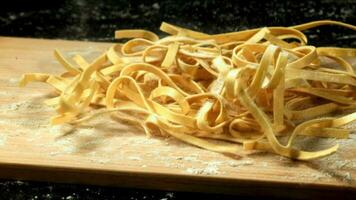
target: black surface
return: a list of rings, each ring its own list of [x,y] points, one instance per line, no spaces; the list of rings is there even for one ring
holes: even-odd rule
[[[187,1],[177,0],[154,1],[150,0],[140,1],[119,0],[101,1],[92,0],[62,1],[57,0],[49,1],[38,6],[29,1],[11,0],[11,5],[0,8],[0,35],[48,38],[62,38],[74,40],[113,41],[114,30],[126,28],[142,28],[151,30],[159,33],[160,22],[165,21],[189,28],[209,33],[217,33],[242,30],[249,28],[278,25],[285,26],[307,22],[320,19],[333,19],[355,24],[356,20],[356,0],[291,1],[281,1],[271,0],[264,3],[260,1],[238,0],[233,1],[217,0],[206,1],[198,0]],[[312,44],[323,45],[356,46],[356,35],[351,35],[352,31],[340,27],[325,26],[308,32]]]
[[[239,0],[231,1],[218,0],[206,1],[199,0],[185,1],[179,1],[167,0],[158,2],[149,0],[143,1],[126,1],[122,0],[98,1],[93,0],[63,1],[57,0],[47,1],[37,5],[32,1],[26,1],[12,0],[2,4],[0,8],[0,36],[14,36],[44,38],[57,38],[75,40],[106,41],[113,41],[113,30],[127,28],[143,28],[157,32],[161,21],[165,21],[189,28],[209,33],[216,33],[242,30],[256,27],[278,25],[285,26],[307,22],[320,19],[331,19],[356,24],[356,0],[351,0],[291,1],[282,1],[270,0],[266,2],[260,1]],[[246,199],[242,197],[194,193],[116,188],[80,185],[31,182],[15,181],[4,181],[0,182],[0,199],[67,199],[71,200],[80,199],[159,199],[163,200],[184,199],[191,197],[198,199]],[[307,31],[311,44],[322,46],[333,46],[356,47],[356,35],[351,31],[343,28],[327,26]]]
[[[228,199],[226,200],[247,199],[244,197],[240,197],[225,195],[212,194],[192,193],[180,192],[160,191],[154,190],[132,189],[112,187],[105,187],[82,185],[51,183],[47,183],[20,181],[2,181],[0,184],[0,199],[13,199],[24,200],[22,199],[45,200],[59,199],[70,200],[78,200],[76,199],[85,200],[114,200],[118,199],[123,200],[172,200],[187,199],[187,196],[197,200],[203,199],[215,200]]]

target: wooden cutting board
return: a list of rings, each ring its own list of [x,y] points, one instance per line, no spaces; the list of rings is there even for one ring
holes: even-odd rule
[[[319,148],[329,146],[337,142],[341,145],[339,151],[331,156],[308,162],[297,162],[275,155],[264,153],[253,155],[240,159],[233,158],[187,145],[172,138],[146,138],[142,131],[133,127],[102,117],[87,125],[74,129],[68,126],[49,126],[49,117],[54,113],[53,109],[44,105],[43,101],[53,95],[53,89],[43,83],[33,83],[25,88],[19,88],[17,84],[21,74],[29,72],[58,73],[64,71],[53,57],[53,51],[56,47],[68,56],[80,54],[89,59],[107,49],[112,44],[102,43],[0,37],[0,177],[4,178],[104,185],[174,190],[212,192],[256,196],[270,196],[304,198],[317,197],[338,198],[356,195],[356,137],[352,134],[350,139],[338,140],[303,139],[306,148]]]

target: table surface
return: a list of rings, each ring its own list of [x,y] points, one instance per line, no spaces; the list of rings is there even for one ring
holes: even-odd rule
[[[96,1],[55,1],[37,6],[15,0],[8,6],[0,8],[0,36],[15,36],[45,38],[57,38],[73,40],[106,41],[113,41],[113,30],[125,28],[143,28],[157,32],[161,21],[165,21],[186,27],[210,33],[234,31],[263,26],[297,24],[319,19],[330,19],[339,20],[350,23],[356,21],[356,1],[337,1],[333,0],[315,1],[300,1],[296,3],[289,1],[280,2],[272,0],[263,4],[252,1],[235,1],[231,3],[227,1],[176,1],[170,0],[157,2],[153,1],[136,2],[132,4],[128,1],[109,1],[97,3]],[[224,198],[236,200],[237,196],[227,196],[197,193],[148,190],[117,188],[68,184],[62,184],[19,181],[0,181],[0,192],[5,199],[126,199],[183,199],[188,196],[193,198],[216,199]],[[356,35],[350,31],[340,28],[323,27],[308,32],[311,44],[323,46],[341,46],[356,47]]]

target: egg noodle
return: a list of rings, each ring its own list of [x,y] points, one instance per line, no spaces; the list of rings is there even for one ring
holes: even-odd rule
[[[346,57],[356,58],[356,49],[332,47],[316,47],[307,44],[307,37],[301,31],[324,25],[337,25],[356,31],[356,26],[340,22],[324,20],[288,27],[269,27],[212,35],[190,30],[163,22],[160,29],[170,35],[162,38],[149,31],[143,30],[120,30],[115,32],[115,37],[119,39],[130,38],[127,42],[115,44],[91,63],[79,55],[74,56],[71,62],[56,50],[53,54],[66,71],[60,75],[33,73],[24,74],[20,82],[21,87],[32,81],[45,82],[54,87],[58,96],[46,101],[48,105],[56,106],[57,115],[50,120],[52,124],[68,123],[74,125],[87,121],[101,114],[107,113],[127,121],[133,122],[142,127],[147,135],[172,136],[187,143],[212,151],[240,156],[244,156],[248,150],[267,151],[290,158],[301,160],[315,159],[336,152],[338,145],[320,151],[307,151],[297,148],[293,143],[299,135],[319,137],[347,138],[351,130],[347,130],[344,125],[356,120],[356,72]],[[280,137],[288,137],[287,142],[281,142]],[[216,140],[229,141],[226,143],[216,142]]]

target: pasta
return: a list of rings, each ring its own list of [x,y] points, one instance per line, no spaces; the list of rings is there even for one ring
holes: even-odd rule
[[[21,87],[32,81],[44,82],[54,86],[58,96],[46,101],[48,105],[56,106],[57,115],[50,120],[52,124],[68,123],[74,125],[84,122],[104,113],[109,113],[117,117],[132,121],[143,128],[147,136],[157,135],[174,137],[185,142],[211,151],[242,156],[251,150],[266,151],[294,159],[307,160],[325,156],[337,151],[338,145],[322,150],[310,152],[296,148],[293,143],[299,135],[321,137],[347,138],[351,132],[343,126],[356,120],[356,75],[355,70],[345,57],[356,57],[356,49],[331,47],[317,47],[308,45],[307,37],[302,31],[319,26],[328,25],[337,25],[356,31],[356,26],[335,21],[324,20],[288,27],[267,27],[242,31],[212,35],[190,30],[163,22],[160,29],[170,35],[162,38],[149,31],[143,30],[121,30],[114,32],[117,39],[129,38],[128,42],[115,44],[91,63],[79,55],[73,57],[73,63],[56,50],[54,55],[66,71],[60,75],[34,73],[24,74],[20,83]],[[288,137],[286,145],[280,141],[280,137]],[[215,140],[223,140],[229,143],[216,143]],[[241,144],[246,151],[241,151]]]

